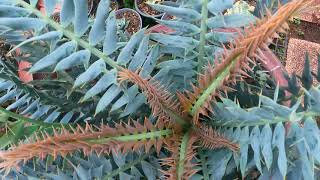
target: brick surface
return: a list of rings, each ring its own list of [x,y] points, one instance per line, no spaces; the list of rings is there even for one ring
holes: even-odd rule
[[[317,7],[310,10],[311,11],[306,11],[301,14],[298,18],[302,20],[314,23],[320,24],[320,0],[316,0],[314,4],[314,7]]]
[[[291,38],[288,43],[287,56],[286,66],[285,68],[288,72],[290,74],[294,72],[299,75],[302,73],[304,66],[305,53],[308,52],[312,69],[312,71],[316,73],[317,71],[317,67],[318,63],[317,60],[317,56],[320,52],[320,44],[314,43],[308,41],[297,39]]]

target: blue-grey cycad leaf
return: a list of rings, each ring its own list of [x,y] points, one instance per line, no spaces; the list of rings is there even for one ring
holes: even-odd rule
[[[0,83],[0,91],[7,89],[9,89],[13,87],[14,85],[15,84],[10,81],[4,81]]]
[[[106,65],[104,61],[105,60],[100,59],[95,62],[84,72],[77,77],[74,83],[73,88],[79,87],[79,86],[84,84],[94,79],[98,76],[104,71],[106,70]]]
[[[28,94],[24,95],[24,96],[20,98],[16,101],[7,107],[6,110],[10,110],[21,107],[23,105],[27,103],[30,99],[29,94]]]
[[[293,179],[301,179],[301,180],[305,178],[303,178],[302,169],[302,160],[297,160],[292,163],[294,164],[290,169],[289,171],[288,169],[288,173],[286,179],[290,180]],[[270,179],[269,177],[268,180]]]
[[[41,105],[43,106],[39,106],[37,110],[30,116],[30,119],[38,119],[42,117],[43,115],[47,114],[50,109],[51,106],[47,105]]]
[[[59,112],[56,110],[54,111],[49,115],[48,114],[47,118],[43,121],[49,123],[53,123],[59,116],[61,113],[62,112]]]
[[[102,179],[104,172],[103,174],[103,170],[104,166],[102,165],[98,167],[92,169],[92,176],[98,179]]]
[[[163,20],[159,20],[159,24],[160,23],[167,26],[176,31],[184,33],[186,35],[193,36],[200,33],[200,31],[201,31],[199,27],[190,23],[179,21]]]
[[[10,35],[8,34],[14,30],[12,29],[11,28],[6,26],[0,25],[0,36],[6,35]]]
[[[52,15],[52,13],[53,13],[58,2],[58,0],[44,0],[44,2],[46,13],[48,16]]]
[[[149,180],[154,180],[156,179],[156,175],[157,171],[151,164],[145,161],[142,161],[141,163],[142,169],[145,175],[148,179]]]
[[[92,178],[90,178],[91,176],[89,173],[89,171],[80,165],[77,166],[79,167],[75,167],[75,169],[76,173],[80,180],[87,180]]]
[[[164,45],[169,46],[184,48],[190,50],[191,50],[198,46],[199,42],[191,37],[177,36],[173,35],[169,35],[157,33],[152,33],[151,35],[151,39],[156,41]]]
[[[117,59],[117,62],[122,65],[126,65],[131,59],[136,46],[140,43],[144,36],[145,29],[142,29],[140,30],[132,36],[126,45],[121,51]]]
[[[19,30],[24,31],[33,29],[38,31],[42,31],[41,30],[46,24],[45,22],[38,18],[23,17],[11,18],[3,17],[5,18],[0,18],[0,25],[6,26],[11,28],[15,30]]]
[[[14,5],[18,3],[16,1],[12,1],[12,0],[2,0],[0,2],[1,5]],[[35,1],[35,0],[32,0]],[[37,1],[37,0],[36,0]]]
[[[23,115],[28,114],[29,113],[35,109],[39,104],[39,99],[36,99],[36,100],[32,102],[28,107],[27,105],[27,108],[20,113]]]
[[[48,40],[52,41],[56,41],[60,39],[61,39],[61,38],[63,34],[62,32],[56,31],[50,31],[52,32],[48,32],[44,34],[37,36],[35,36],[24,41],[17,45],[12,49],[9,51],[11,52],[15,51],[18,47],[19,48],[24,45],[31,42],[36,41],[42,40],[44,41],[48,41]]]
[[[258,180],[275,180],[286,179],[288,178],[283,178],[279,170],[277,165],[273,165],[271,168],[271,169],[264,168],[263,171],[263,172],[259,178]]]
[[[193,9],[186,8],[180,7],[174,7],[157,4],[150,4],[151,7],[161,12],[165,12],[169,14],[170,15],[178,17],[186,20],[187,21],[197,21],[201,19],[201,14],[195,10]]]
[[[272,139],[272,131],[269,125],[270,124],[266,124],[263,128],[260,135],[260,141],[264,143],[261,143],[262,153],[263,156],[266,164],[267,168],[270,169],[272,164],[273,158],[272,145],[271,147]]]
[[[231,139],[235,142],[240,142],[241,130],[240,126],[239,128],[238,126],[234,131]],[[237,155],[233,155],[233,158],[236,166],[239,167],[240,159],[239,160],[239,155],[235,154]]]
[[[126,173],[120,172],[119,175],[119,180],[129,180],[133,178],[134,177]]]
[[[260,130],[258,126],[255,126],[251,132],[250,136],[251,142],[251,144],[250,142],[252,148],[254,152],[254,160],[257,168],[261,173],[262,171],[261,165],[260,146]],[[261,143],[263,143],[262,141]]]
[[[225,10],[230,9],[228,8],[232,8],[234,1],[235,0],[211,0],[208,4],[208,9],[212,14],[216,15],[220,14]]]
[[[9,91],[4,95],[0,97],[0,104],[2,104],[9,100],[13,98],[18,94],[16,89],[13,89]]]
[[[147,57],[148,49],[149,40],[150,36],[148,35],[146,35],[143,39],[139,46],[138,50],[137,51],[133,57],[132,60],[129,65],[128,69],[132,71],[136,71],[138,68],[142,66],[142,65],[145,61]]]
[[[246,172],[247,163],[248,159],[248,150],[250,141],[249,138],[249,130],[248,126],[247,126],[242,129],[240,137],[240,169],[243,178]]]
[[[225,174],[228,163],[229,163],[232,156],[232,154],[230,151],[223,149],[212,152],[211,150],[208,150],[208,152],[206,152],[206,156],[208,156],[207,161],[209,173],[212,174],[211,179],[214,179],[221,180]]]
[[[35,7],[38,3],[38,0],[29,0],[29,1],[31,5],[31,6]],[[8,0],[10,1],[12,0]]]
[[[223,53],[223,48],[220,47],[216,45],[206,45],[205,48],[206,53],[208,57],[213,56],[217,54],[217,55],[221,53]]]
[[[8,43],[12,43],[16,44],[20,42],[25,41],[27,39],[26,36],[20,35],[22,34],[17,32],[19,31],[17,31],[7,34],[5,34],[6,42]]]
[[[302,128],[299,123],[295,122],[294,121],[291,125],[290,133],[292,133],[294,140],[293,144],[297,149],[299,153],[298,157],[299,157],[301,163],[302,169],[302,174],[304,178],[303,179],[313,180],[314,178],[314,168],[313,170],[314,164],[314,158],[311,156],[309,156],[309,148],[308,148],[306,143],[305,142],[305,136],[304,138],[305,130],[307,129]]]
[[[60,172],[56,174],[47,173],[43,173],[44,178],[47,178],[53,180],[71,180],[73,179],[61,172],[61,169]],[[59,169],[58,167],[57,169]]]
[[[136,96],[130,101],[129,102],[126,107],[124,111],[123,112],[119,117],[120,118],[124,117],[133,113],[137,112],[138,108],[140,108],[144,103],[145,105],[146,101],[144,94],[141,93]]]
[[[304,125],[304,136],[307,143],[308,148],[310,152],[309,152],[316,160],[320,162],[320,144],[319,129],[317,123],[311,118],[309,118],[305,120]]]
[[[115,11],[111,11],[113,12],[110,12],[108,19],[107,17],[106,26],[106,32],[103,45],[103,53],[107,54],[105,55],[109,55],[112,54],[115,50],[116,52],[117,46],[117,24],[116,20]]]
[[[56,73],[56,71],[60,71],[64,70],[69,69],[72,67],[77,66],[83,64],[87,69],[88,67],[89,62],[91,55],[91,54],[89,50],[80,50],[61,60],[56,66],[54,70]]]
[[[130,101],[132,101],[133,97],[134,99],[138,93],[138,87],[134,85],[127,89],[125,89],[123,95],[114,103],[113,104],[111,110],[110,110],[111,112],[116,110],[120,108],[126,104]]]
[[[111,54],[117,50],[117,40],[118,42],[117,35],[117,22],[116,18],[115,11],[114,11],[110,12],[110,13],[106,23],[106,32],[103,44],[103,53],[107,54],[105,55],[109,55]]]
[[[83,102],[96,95],[107,89],[111,85],[116,83],[116,75],[115,71],[108,71],[108,72],[104,74],[94,86],[87,91],[85,95],[81,100],[81,102]]]
[[[310,106],[310,111],[314,111],[315,112],[320,113],[320,89],[318,88],[313,87],[307,92],[310,92],[305,94],[311,97],[307,98],[309,99],[308,105]]]
[[[143,178],[143,176],[140,172],[139,169],[135,168],[137,167],[132,166],[130,172],[130,174],[134,176],[134,179],[132,180],[139,180]]]
[[[165,46],[161,46],[160,49],[160,53],[163,54],[170,54],[170,55],[183,58],[184,57],[186,53],[185,54],[186,50],[183,48],[173,47]]]
[[[207,24],[209,28],[235,28],[248,26],[250,23],[254,23],[255,19],[256,18],[252,15],[240,14],[233,14],[229,15],[221,15],[213,17],[208,19]]]
[[[106,26],[105,22],[108,16],[109,12],[110,0],[101,0],[98,6],[95,20],[90,31],[89,36],[89,44],[93,46],[99,43],[104,38],[105,34],[105,30]]]
[[[77,45],[75,42],[71,41],[66,43],[65,43],[59,47],[51,53],[41,59],[33,65],[29,71],[31,73],[33,73],[42,70],[55,64],[63,58],[67,57],[68,56],[76,50]]]
[[[88,27],[88,0],[73,0],[75,9],[74,26],[74,30],[75,34],[79,37],[83,35],[86,31]]]
[[[31,12],[24,8],[18,7],[7,5],[0,5],[0,17],[23,17],[28,15],[32,13]]]
[[[121,91],[121,90],[118,85],[114,85],[110,87],[101,98],[99,101],[97,105],[95,114],[97,114],[104,110],[116,97]]]
[[[285,106],[279,104],[268,97],[264,96],[260,96],[260,99],[264,108],[272,110],[272,111],[275,115],[283,117],[287,117],[291,114],[292,110],[289,108]]]
[[[282,123],[280,121],[276,126],[274,130],[274,132],[272,142],[273,147],[277,147],[278,149],[279,154],[278,157],[278,167],[283,177],[285,177],[287,172],[287,159],[285,149],[285,128],[284,128]]]
[[[148,77],[153,70],[160,55],[159,51],[160,51],[159,45],[155,45],[151,50],[142,68],[142,69],[139,74],[142,78],[144,78]]]
[[[65,27],[69,25],[73,20],[75,15],[75,8],[73,0],[66,0],[68,1],[63,1],[62,9],[61,10],[60,15],[60,19],[61,25]]]
[[[221,43],[230,42],[233,38],[237,36],[237,33],[233,32],[222,32],[216,31],[212,31],[206,34],[206,38],[209,42],[214,43]]]
[[[187,69],[189,70],[193,68],[194,68],[193,62],[191,61],[186,61],[182,59],[177,58],[174,60],[170,60],[162,62],[158,64],[157,63],[157,68],[158,68],[162,69],[167,67],[173,70],[175,70],[181,68]]]
[[[65,115],[64,116],[60,121],[60,123],[65,123],[63,124],[69,123],[69,122],[73,116],[74,114],[74,112],[69,112]]]
[[[127,154],[123,154],[118,152],[112,151],[112,156],[114,161],[118,167],[121,167],[125,165],[126,164],[126,160]]]

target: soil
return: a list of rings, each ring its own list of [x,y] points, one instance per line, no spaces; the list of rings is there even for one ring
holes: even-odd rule
[[[88,0],[88,13],[91,14],[94,8],[94,1],[96,0]]]
[[[146,0],[141,0],[136,3],[138,3],[138,7],[140,11],[151,16],[155,16],[161,14],[161,12],[155,10],[150,6],[146,3]]]
[[[120,19],[125,18],[127,22],[128,20],[129,22],[129,23],[126,29],[127,32],[131,35],[138,31],[140,27],[140,20],[139,16],[135,13],[129,11],[125,11],[127,12],[117,14],[116,17],[118,19]]]
[[[246,2],[251,6],[257,7],[256,6],[257,2],[255,1],[257,0],[245,0],[245,2]]]
[[[2,60],[6,61],[4,60],[12,60],[13,58],[11,54],[6,54],[10,51],[11,47],[10,45],[5,43],[5,42],[0,39],[0,61]]]
[[[316,43],[320,44],[320,25],[318,24],[313,23],[300,20],[296,20],[290,23],[290,30],[289,37],[292,38],[300,39]]]
[[[165,14],[163,18],[163,20],[171,20],[176,18],[177,17],[167,14]]]
[[[118,3],[116,2],[111,2],[111,6],[110,4],[112,10],[117,10],[118,8]]]
[[[51,18],[55,21],[55,22],[60,23],[60,12],[57,12],[53,14]]]
[[[9,59],[10,58],[7,54],[9,51],[11,47],[11,46],[7,44],[3,41],[0,40],[0,61],[3,57],[3,60]]]
[[[98,6],[100,2],[100,0],[93,0],[93,6],[90,14],[94,16],[96,15],[96,13]],[[119,7],[117,1],[111,1],[111,2],[110,6],[112,10],[118,10]]]

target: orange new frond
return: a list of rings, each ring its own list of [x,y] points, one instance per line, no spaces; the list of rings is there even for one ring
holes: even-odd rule
[[[202,147],[210,149],[227,148],[233,151],[234,152],[238,152],[239,150],[239,145],[234,143],[233,143],[221,135],[216,131],[212,128],[211,128],[203,126],[201,128],[197,130],[195,134],[198,136]]]
[[[176,101],[174,96],[172,95],[163,87],[159,83],[154,80],[144,79],[139,76],[140,75],[136,73],[126,69],[122,69],[118,74],[120,83],[127,81],[137,85],[143,92],[146,96],[149,104],[152,109],[152,112],[155,117],[166,117],[173,120],[173,114],[175,115],[182,116],[180,112],[180,104]]]
[[[197,140],[197,136],[191,135],[187,143],[187,145],[185,155],[183,162],[179,162],[181,161],[180,155],[181,147],[179,146],[182,142],[182,137],[180,136],[181,137],[176,136],[175,139],[171,139],[171,141],[167,141],[166,143],[166,147],[171,153],[171,157],[168,157],[161,160],[161,166],[168,170],[162,170],[167,180],[177,180],[179,175],[178,168],[179,168],[179,164],[183,164],[182,174],[181,175],[180,179],[187,180],[191,178],[198,170],[196,168],[197,164],[191,161],[195,158],[197,145],[196,147],[195,144]]]
[[[167,129],[164,129],[163,122],[161,118],[156,126],[155,126],[146,118],[143,125],[136,121],[129,121],[129,124],[123,123],[115,124],[114,128],[106,125],[102,125],[99,127],[94,127],[87,124],[85,128],[78,126],[77,128],[69,127],[68,129],[62,128],[59,132],[55,130],[52,136],[45,132],[33,139],[29,139],[25,143],[21,143],[17,146],[13,146],[10,150],[6,151],[0,152],[0,169],[8,171],[13,168],[19,168],[20,165],[35,157],[43,159],[50,154],[54,159],[59,155],[63,157],[76,151],[81,150],[86,156],[93,152],[99,154],[104,153],[109,154],[113,149],[117,152],[137,151],[144,147],[147,153],[154,146],[159,153],[163,145],[164,137],[172,135],[171,131]]]
[[[252,25],[244,30],[244,35],[239,31],[239,37],[235,39],[234,43],[230,45],[229,49],[225,48],[221,56],[220,56],[214,60],[215,65],[208,64],[203,73],[198,76],[198,84],[193,86],[193,91],[178,95],[179,99],[184,111],[190,113],[193,117],[193,124],[199,125],[199,116],[201,114],[206,116],[212,108],[211,103],[221,96],[222,92],[226,93],[233,89],[228,86],[235,84],[238,78],[242,79],[244,76],[248,76],[247,71],[251,71],[249,63],[255,63],[255,59],[261,59],[264,50],[268,49],[268,46],[273,38],[277,38],[279,37],[278,33],[286,33],[289,27],[287,21],[303,9],[312,3],[314,0],[295,0],[279,8],[277,12],[273,15],[268,11],[268,15],[264,18],[257,21],[256,25]]]

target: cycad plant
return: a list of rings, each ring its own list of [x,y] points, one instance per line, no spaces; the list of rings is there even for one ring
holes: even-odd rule
[[[287,21],[300,12],[309,8],[313,0],[296,0],[280,6],[273,14],[267,8],[265,18],[258,19],[248,13],[223,15],[225,10],[232,7],[234,1],[213,0],[193,1],[179,0],[175,6],[150,5],[175,17],[171,20],[158,21],[174,30],[173,34],[147,34],[144,28],[131,37],[124,38],[118,27],[115,12],[110,10],[110,0],[100,0],[95,20],[87,16],[87,0],[62,1],[54,0],[45,1],[46,14],[42,14],[35,7],[37,1],[1,0],[0,5],[0,37],[14,46],[9,53],[14,54],[18,50],[21,55],[1,61],[0,102],[7,109],[1,108],[1,134],[2,150],[0,155],[3,178],[82,179],[140,179],[145,177],[149,179],[216,179],[251,176],[252,172],[260,172],[260,179],[276,178],[316,179],[318,174],[317,167],[320,161],[320,140],[319,131],[315,118],[319,115],[320,89],[311,85],[313,75],[320,81],[319,74],[311,74],[307,57],[305,70],[301,79],[303,87],[299,86],[295,75],[288,79],[288,87],[282,88],[272,83],[264,84],[248,81],[259,78],[257,72],[264,54],[272,40],[288,30]],[[28,60],[32,65],[28,71],[34,75],[41,74],[41,78],[23,84],[17,75],[17,61]],[[62,3],[59,23],[52,20],[51,16],[57,3]],[[246,93],[247,99],[257,99],[254,103],[243,102],[238,92]],[[278,98],[284,90],[292,93],[290,98]],[[291,101],[291,107],[282,105],[283,101]]]

